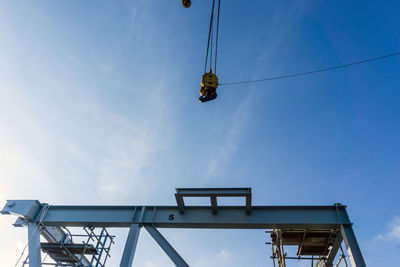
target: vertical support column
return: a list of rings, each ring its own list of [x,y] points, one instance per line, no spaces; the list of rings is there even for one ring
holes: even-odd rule
[[[38,229],[38,225],[34,222],[30,222],[28,225],[28,239],[29,263],[29,267],[41,267],[41,259],[40,240],[40,229]]]
[[[131,267],[132,265],[133,260],[138,240],[140,232],[140,227],[138,223],[134,223],[132,224],[131,224],[127,239],[124,250],[120,265],[120,267]]]
[[[215,196],[210,196],[210,200],[211,204],[212,214],[216,215],[218,213],[217,208],[217,197]]]
[[[348,252],[349,257],[352,265],[352,267],[366,267],[366,264],[364,260],[360,249],[354,232],[352,228],[351,224],[344,224],[346,225],[341,225],[341,233]]]
[[[184,208],[185,204],[184,203],[183,196],[177,193],[176,192],[175,196],[177,203],[180,214],[184,214]]]

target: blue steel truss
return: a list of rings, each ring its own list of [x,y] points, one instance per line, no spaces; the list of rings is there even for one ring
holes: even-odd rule
[[[142,227],[146,229],[164,251],[177,266],[189,266],[161,234],[156,228],[192,228],[225,229],[270,229],[289,230],[298,229],[321,230],[331,230],[339,233],[339,239],[344,241],[353,267],[366,267],[365,262],[355,236],[345,205],[321,206],[251,206],[251,188],[214,188],[210,189],[204,188],[178,188],[175,196],[177,200],[177,206],[67,206],[61,205],[47,206],[36,200],[9,200],[1,212],[3,214],[16,214],[19,218],[16,223],[17,226],[22,225],[21,221],[28,225],[28,235],[32,241],[29,247],[30,267],[40,267],[40,252],[37,245],[40,233],[32,231],[39,225],[69,227],[67,226],[120,227],[130,228],[120,265],[122,267],[131,267],[140,231]],[[227,196],[247,197],[244,206],[218,206],[216,198]],[[198,195],[205,197],[210,197],[211,206],[184,206],[183,198]],[[331,248],[323,267],[331,267],[334,259],[339,248],[337,242]]]

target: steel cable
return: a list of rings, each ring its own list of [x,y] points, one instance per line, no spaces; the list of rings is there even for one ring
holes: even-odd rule
[[[212,5],[211,13],[210,18],[210,22],[208,38],[206,54],[205,62],[204,73],[206,72],[207,68],[208,57],[210,45],[211,34],[212,30],[213,22],[214,12],[215,0],[213,0]]]
[[[218,0],[218,4],[217,17],[217,22],[216,37],[215,54],[215,63],[214,72],[216,75],[217,66],[217,62],[218,46],[219,29],[220,7],[221,5],[221,0]]]
[[[325,68],[315,70],[311,71],[297,73],[279,76],[275,76],[261,79],[243,81],[235,82],[221,83],[218,85],[225,86],[242,84],[255,83],[276,80],[295,77],[308,75],[322,72],[329,71],[337,69],[349,67],[366,63],[380,60],[391,57],[400,55],[400,51],[381,56],[366,59],[349,63],[344,64]]]

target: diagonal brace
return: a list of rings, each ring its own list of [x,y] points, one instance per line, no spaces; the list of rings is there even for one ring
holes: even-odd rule
[[[337,230],[336,237],[335,241],[330,251],[327,259],[325,264],[326,266],[327,267],[333,267],[333,262],[335,258],[343,240],[342,236],[339,230],[338,232]]]
[[[143,224],[143,226],[163,250],[166,253],[176,266],[181,267],[189,267],[189,266],[184,260],[162,235],[152,224]]]
[[[341,232],[343,239],[348,251],[349,257],[353,267],[366,267],[366,264],[364,260],[359,246],[355,235],[351,225],[341,225]]]

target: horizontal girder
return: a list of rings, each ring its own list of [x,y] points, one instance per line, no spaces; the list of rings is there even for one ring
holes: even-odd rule
[[[212,228],[221,229],[221,228],[232,229],[339,229],[341,224],[350,224],[349,218],[347,214],[345,206],[251,206],[252,210],[251,214],[246,214],[246,208],[242,206],[224,206],[218,207],[218,215],[213,214],[210,206],[189,206],[185,207],[185,213],[181,214],[177,206],[60,206],[50,206],[42,218],[42,224],[49,226],[87,226],[89,225],[99,227],[130,227],[131,223],[136,223],[140,224],[147,223],[153,224],[156,228]],[[6,210],[7,204],[2,213],[19,213],[11,209]],[[34,219],[38,222],[39,218]]]

